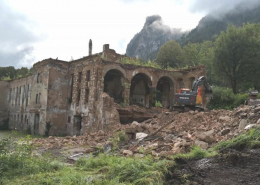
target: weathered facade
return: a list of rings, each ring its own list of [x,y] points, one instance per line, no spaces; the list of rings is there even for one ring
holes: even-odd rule
[[[174,94],[180,87],[191,87],[192,82],[200,76],[205,74],[205,67],[200,67],[192,68],[185,70],[179,70],[172,71],[121,63],[120,61],[124,56],[118,54],[106,44],[103,48],[103,52],[93,55],[90,49],[89,56],[69,62],[52,59],[47,59],[34,64],[32,75],[18,79],[9,81],[0,81],[0,122],[9,119],[9,125],[10,129],[29,130],[34,134],[65,135],[79,135],[95,129],[101,129],[105,130],[113,128],[113,126],[119,123],[119,114],[116,107],[120,106],[137,105],[147,107],[155,106],[155,100],[160,101],[164,107],[169,108],[172,106]]]

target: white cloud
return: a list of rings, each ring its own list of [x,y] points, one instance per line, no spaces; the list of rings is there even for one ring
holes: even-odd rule
[[[171,0],[129,0],[79,0],[75,1],[71,0],[33,0],[8,0],[9,6],[16,11],[21,13],[28,17],[37,23],[37,27],[32,28],[33,32],[39,35],[43,33],[47,36],[44,41],[34,44],[34,49],[33,54],[36,61],[51,57],[66,60],[70,60],[71,56],[75,59],[88,55],[88,43],[91,38],[93,42],[93,53],[101,52],[103,44],[110,44],[110,48],[114,49],[119,53],[124,54],[127,45],[136,33],[141,31],[147,16],[156,15],[160,15],[165,24],[173,28],[181,28],[187,30],[194,28],[200,19],[205,14],[191,14],[188,9],[189,2],[185,1]]]

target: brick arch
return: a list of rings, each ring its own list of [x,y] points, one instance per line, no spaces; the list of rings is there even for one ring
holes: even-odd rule
[[[156,83],[154,82],[155,80],[155,76],[151,74],[148,70],[149,69],[144,68],[140,68],[140,69],[132,71],[131,73],[133,73],[129,76],[131,76],[129,80],[130,82],[130,84],[135,75],[140,74],[138,73],[143,74],[144,74],[149,78],[151,82],[151,86],[154,87],[156,87]]]
[[[103,78],[104,78],[108,71],[112,70],[115,69],[113,70],[118,70],[119,71],[123,74],[124,78],[127,78],[127,75],[125,70],[121,67],[116,65],[117,66],[114,65],[112,66],[104,66],[103,69]],[[128,78],[127,80],[129,81]]]
[[[130,93],[129,99],[131,105],[136,105],[149,107],[151,105],[149,104],[152,98],[152,96],[154,92],[152,85],[152,79],[148,75],[144,73],[139,72],[137,73],[133,73],[134,75],[131,80]]]
[[[111,98],[113,98],[116,103],[123,103],[124,101],[125,83],[125,77],[123,73],[120,70],[113,68],[106,72],[103,78],[103,91],[107,93]]]
[[[161,75],[161,77],[157,80],[156,91],[156,101],[160,101],[161,102],[163,107],[166,108],[171,108],[173,104],[173,100],[175,91],[174,87],[175,87],[174,81],[172,80],[171,76],[167,75]]]
[[[161,75],[160,73],[154,82],[155,83],[155,87],[156,87],[159,81],[162,77],[166,77],[170,79],[173,83],[173,84],[175,87],[177,83],[177,79],[176,81],[175,77],[173,77],[173,76],[169,74],[161,73]]]

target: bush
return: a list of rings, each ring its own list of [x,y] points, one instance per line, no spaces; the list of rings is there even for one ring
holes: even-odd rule
[[[210,109],[232,109],[239,106],[239,105],[244,104],[244,102],[248,99],[248,95],[247,93],[239,94],[234,94],[232,90],[233,89],[221,87],[214,87],[213,92],[213,99],[210,101],[209,106]]]
[[[121,62],[125,64],[130,64],[139,66],[143,66],[155,68],[161,69],[161,66],[157,63],[153,61],[150,61],[150,60],[147,62],[142,61],[138,59],[128,58],[130,57],[123,57],[125,58],[121,58]]]
[[[163,107],[161,102],[160,101],[156,101],[155,106],[155,107],[159,107],[162,108]]]
[[[118,145],[126,141],[127,139],[126,135],[124,131],[120,131],[116,133],[109,139],[111,141],[113,145],[113,149],[114,151],[118,150]]]

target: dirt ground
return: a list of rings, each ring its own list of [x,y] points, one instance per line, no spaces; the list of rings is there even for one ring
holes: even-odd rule
[[[181,160],[177,161],[179,165],[179,169],[171,172],[168,178],[168,184],[175,185],[183,184],[192,185],[198,184],[199,185],[237,185],[241,184],[254,185],[260,185],[260,149],[251,149],[243,151],[231,150],[227,150],[222,152],[220,156],[213,158],[205,158],[197,160],[193,160],[189,161]]]

